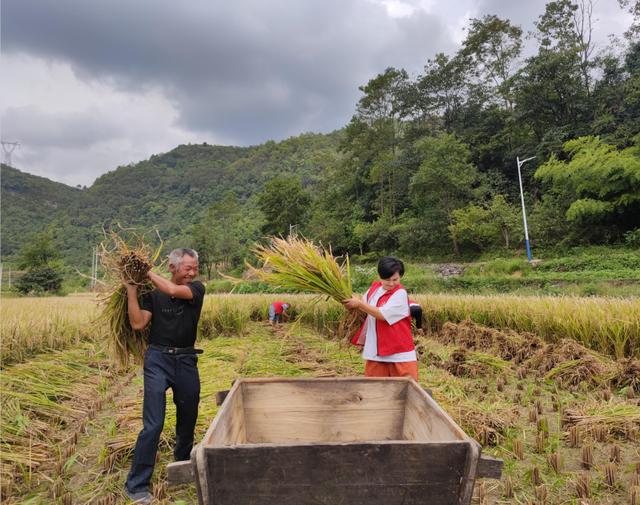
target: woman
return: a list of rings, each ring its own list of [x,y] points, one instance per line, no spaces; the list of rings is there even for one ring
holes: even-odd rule
[[[380,280],[373,283],[365,296],[361,299],[355,296],[343,302],[347,308],[359,310],[367,314],[365,321],[352,341],[353,344],[363,346],[363,357],[365,361],[365,377],[388,377],[409,376],[418,381],[417,358],[411,332],[411,320],[408,296],[400,281],[404,273],[403,261],[387,255],[379,260],[378,269]]]

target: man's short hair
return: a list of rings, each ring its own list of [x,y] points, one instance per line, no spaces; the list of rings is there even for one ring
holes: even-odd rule
[[[177,269],[181,264],[185,255],[189,256],[193,258],[198,262],[198,255],[196,251],[192,249],[188,248],[177,248],[172,251],[169,255],[169,264],[174,265]]]
[[[387,279],[394,275],[395,273],[399,273],[401,278],[404,274],[404,265],[402,261],[395,257],[391,256],[384,256],[379,260],[377,269],[379,275],[381,279]]]

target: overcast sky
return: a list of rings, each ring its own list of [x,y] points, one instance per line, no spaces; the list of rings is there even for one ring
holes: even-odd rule
[[[544,9],[545,1],[481,0],[187,0],[2,0],[1,8],[0,115],[2,140],[21,142],[13,157],[14,167],[72,185],[90,185],[100,174],[169,150],[182,143],[250,145],[309,132],[329,132],[348,123],[360,95],[358,87],[389,66],[406,69],[413,76],[420,73],[427,59],[439,52],[454,53],[462,40],[468,19],[494,13],[528,30]],[[596,38],[599,48],[605,48],[608,33],[621,35],[632,20],[619,9],[616,0],[598,0],[596,6]]]

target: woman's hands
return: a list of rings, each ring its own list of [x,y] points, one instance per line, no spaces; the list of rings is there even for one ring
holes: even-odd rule
[[[351,310],[357,309],[362,310],[363,301],[355,295],[354,294],[351,298],[343,300],[343,302],[342,302],[345,306],[347,308]]]

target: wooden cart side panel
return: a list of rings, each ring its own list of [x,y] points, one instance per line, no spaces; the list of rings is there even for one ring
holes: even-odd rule
[[[464,470],[464,475],[460,485],[459,498],[459,505],[468,505],[471,503],[478,465],[481,453],[481,446],[474,439],[469,439],[469,450],[467,454]]]
[[[410,380],[407,389],[406,410],[404,418],[403,438],[407,440],[423,442],[467,440],[469,438],[459,426],[453,420],[414,380]]]
[[[208,486],[208,505],[318,505],[357,504],[378,505],[458,505],[461,480],[469,446],[466,442],[426,444],[392,443],[370,444],[311,444],[304,446],[282,446],[269,444],[229,447],[205,447]]]
[[[284,408],[301,408],[315,410],[324,410],[341,406],[365,409],[387,407],[387,402],[405,401],[407,381],[393,381],[350,378],[346,380],[326,379],[287,380],[263,382],[241,379],[241,383],[246,406],[257,408],[279,409]]]
[[[388,382],[353,379],[336,381],[302,380],[265,383],[243,382],[243,397],[247,442],[252,443],[271,443],[316,442],[320,443],[374,440],[397,440],[401,438],[406,394],[406,383],[395,381]]]
[[[220,408],[215,418],[204,437],[202,443],[204,445],[212,445],[216,446],[233,445],[246,443],[246,429],[243,406],[244,402],[241,381],[236,381],[230,390]]]
[[[191,460],[195,481],[199,505],[207,505],[209,492],[208,479],[206,467],[206,457],[202,444],[198,444],[191,450]]]

